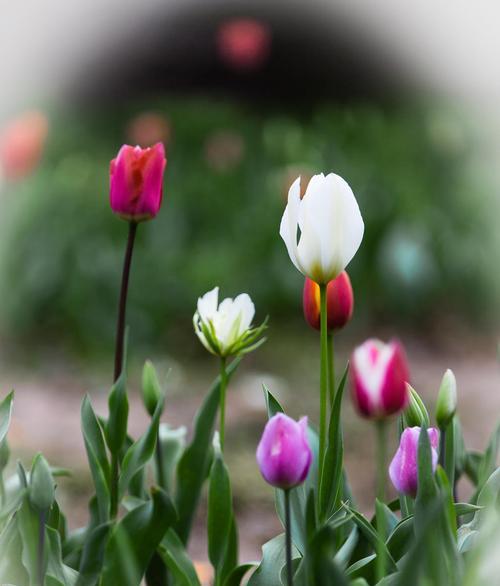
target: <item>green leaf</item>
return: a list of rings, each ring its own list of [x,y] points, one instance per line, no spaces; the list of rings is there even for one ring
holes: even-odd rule
[[[208,552],[209,558],[215,571],[215,585],[221,584],[220,573],[228,547],[232,518],[232,497],[229,476],[227,469],[219,452],[214,459],[210,472],[208,494],[208,515],[207,520]]]
[[[158,552],[162,559],[174,578],[176,586],[201,586],[195,569],[186,551],[182,542],[173,529],[169,529],[159,545]]]
[[[280,576],[281,570],[285,564],[286,557],[285,550],[285,534],[280,534],[264,544],[262,548],[263,554],[261,563],[249,579],[247,586],[281,586]]]
[[[161,447],[161,457],[163,461],[163,478],[164,486],[162,486],[168,493],[172,492],[174,487],[175,471],[186,444],[186,437],[187,429],[183,426],[173,429],[167,423],[160,423],[159,430],[159,439]]]
[[[334,560],[336,534],[328,525],[321,528],[313,539],[308,550],[308,557],[314,586],[349,586],[349,581],[345,574]]]
[[[28,498],[25,498],[21,506],[16,515],[18,523],[19,532],[21,537],[22,549],[22,562],[29,576],[31,584],[36,584],[38,579],[38,550],[40,527],[40,515],[30,504]],[[46,571],[48,558],[46,549],[45,548],[43,565]]]
[[[133,444],[128,449],[123,459],[119,481],[119,497],[121,498],[125,493],[129,486],[130,482],[136,473],[140,471],[153,456],[158,435],[159,423],[160,418],[163,411],[163,399],[159,399],[153,417],[146,433]]]
[[[451,424],[448,424],[446,428],[446,432],[442,431],[441,433],[445,433],[445,450],[444,469],[449,480],[450,485],[453,486],[455,485],[455,449],[456,445],[455,436],[455,427],[452,420]]]
[[[11,418],[13,405],[14,393],[12,390],[7,396],[0,404],[0,444],[6,437],[9,429]]]
[[[407,552],[411,544],[414,534],[414,524],[413,515],[412,515],[401,520],[393,529],[386,541],[386,545],[394,560],[399,561]]]
[[[249,562],[251,563],[246,563],[235,567],[228,577],[226,579],[223,586],[240,586],[242,580],[247,573],[252,569],[256,567],[255,563]]]
[[[104,563],[100,586],[139,586],[149,563],[153,555],[169,527],[175,522],[176,517],[175,508],[164,490],[152,488],[152,499],[134,509],[125,515],[113,529],[105,550]]]
[[[328,443],[325,458],[325,463],[323,471],[323,477],[320,481],[320,500],[321,506],[320,515],[320,519],[327,518],[339,507],[341,495],[343,476],[343,438],[341,416],[341,410],[343,394],[348,371],[348,366],[347,366],[336,392],[329,423],[328,438]]]
[[[183,543],[187,543],[203,484],[208,475],[210,467],[212,454],[212,438],[218,411],[220,390],[220,377],[217,377],[202,405],[196,415],[194,423],[193,438],[180,459],[177,468],[176,505],[179,517],[176,527],[176,531]],[[235,358],[227,368],[228,381],[241,362],[241,358]]]
[[[97,585],[101,572],[104,560],[105,549],[112,524],[105,523],[94,528],[90,533],[88,537],[85,541],[80,561],[79,570],[79,577],[77,581],[77,586],[93,586]]]
[[[125,367],[110,391],[108,400],[109,414],[105,436],[108,447],[111,453],[115,455],[119,454],[126,440],[127,432],[129,406],[126,388],[126,380]]]
[[[103,432],[96,416],[93,410],[88,395],[82,401],[81,418],[82,431],[90,469],[95,487],[100,521],[105,522],[109,519],[110,499],[110,467],[106,452]]]
[[[142,394],[143,402],[149,414],[152,418],[157,408],[158,403],[164,395],[154,366],[151,361],[147,360],[144,365],[142,376]]]

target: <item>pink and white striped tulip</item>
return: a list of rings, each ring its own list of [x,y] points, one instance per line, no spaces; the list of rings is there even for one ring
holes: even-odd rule
[[[148,148],[134,147],[127,145],[122,146],[116,158],[111,161],[110,168],[110,204],[113,211],[125,220],[137,222],[151,219],[156,216],[161,206],[163,190],[163,176],[166,165],[165,150],[162,143],[158,143],[152,147]]]
[[[394,486],[399,493],[415,497],[417,493],[418,483],[418,447],[421,428],[419,427],[405,428],[400,439],[400,445],[389,467],[389,475]],[[434,428],[428,428],[428,433],[431,446],[432,462],[432,470],[436,470],[438,459],[438,455],[439,431]]]
[[[298,422],[282,413],[278,413],[271,418],[266,425],[261,439],[257,449],[256,457],[262,475],[266,481],[274,487],[286,490],[302,484],[306,478],[312,462],[312,453],[307,436],[307,417],[301,418]]]
[[[404,349],[398,341],[391,341],[388,345],[377,339],[369,339],[355,349],[352,355],[350,366],[352,397],[357,410],[362,416],[372,419],[381,419],[401,411],[407,406],[409,399],[409,393],[406,383],[409,378],[409,373]]]

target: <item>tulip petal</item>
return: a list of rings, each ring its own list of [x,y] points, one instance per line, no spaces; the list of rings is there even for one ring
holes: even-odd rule
[[[305,274],[298,259],[297,240],[297,234],[300,202],[300,183],[301,179],[299,176],[290,187],[288,195],[288,202],[282,217],[280,228],[280,235],[286,245],[289,256],[293,263],[299,271]]]

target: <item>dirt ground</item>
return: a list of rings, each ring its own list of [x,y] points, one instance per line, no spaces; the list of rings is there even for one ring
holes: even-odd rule
[[[314,422],[317,416],[316,338],[309,336],[300,353],[292,354],[291,347],[297,347],[297,341],[280,343],[273,354],[248,359],[232,382],[228,399],[227,458],[234,485],[235,505],[239,522],[242,561],[259,559],[261,545],[282,530],[274,513],[272,492],[261,479],[255,461],[255,448],[265,421],[265,414],[261,386],[264,381],[279,398],[292,415],[308,414]],[[90,492],[90,480],[86,470],[86,458],[80,431],[79,415],[82,396],[88,391],[97,411],[106,415],[107,373],[97,371],[91,374],[83,367],[62,366],[57,360],[50,366],[45,366],[42,372],[2,367],[0,386],[2,395],[12,387],[16,390],[14,415],[9,439],[14,458],[20,458],[28,467],[32,455],[41,450],[53,465],[71,468],[73,477],[61,480],[58,492],[72,529],[86,522],[86,505]],[[499,419],[500,409],[500,375],[495,346],[491,340],[473,341],[464,347],[459,340],[444,347],[434,347],[415,340],[405,341],[411,366],[412,381],[431,411],[442,374],[448,366],[455,371],[459,389],[459,408],[468,448],[483,448]],[[203,393],[216,373],[216,365],[205,359],[196,365],[168,359],[159,362],[161,372],[167,364],[173,368],[169,379],[165,420],[173,426],[190,425]],[[346,466],[354,494],[362,509],[368,512],[373,493],[373,431],[371,423],[358,419],[346,395],[343,414],[345,433]],[[137,390],[137,380],[132,376],[130,386],[130,432],[136,437],[145,429],[148,421]],[[190,547],[195,560],[206,560],[203,505]],[[139,378],[140,365],[130,368]],[[337,364],[344,364],[346,356],[342,352]],[[468,487],[464,485],[461,492],[466,495]]]

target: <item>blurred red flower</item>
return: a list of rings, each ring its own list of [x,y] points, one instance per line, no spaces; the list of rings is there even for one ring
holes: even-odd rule
[[[265,24],[254,19],[248,18],[240,18],[226,21],[220,25],[217,34],[217,43],[219,55],[224,63],[233,68],[241,70],[253,70],[258,68],[263,65],[269,55],[271,43],[271,33],[269,27]]]

